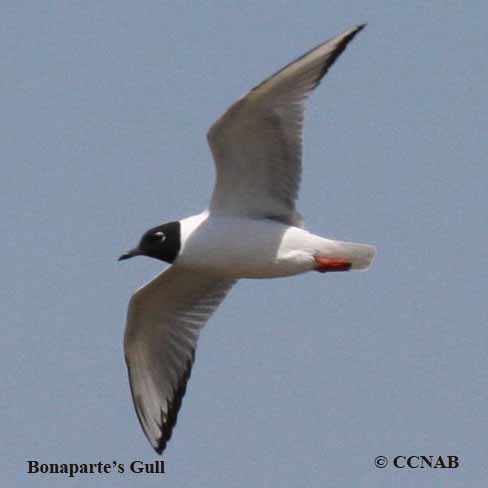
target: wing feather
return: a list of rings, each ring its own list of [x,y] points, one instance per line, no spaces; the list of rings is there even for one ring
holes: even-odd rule
[[[215,162],[217,173],[210,208],[213,213],[274,218],[293,225],[301,225],[301,218],[295,208],[301,177],[302,137],[305,100],[325,75],[330,67],[364,25],[361,25],[321,44],[286,66],[251,90],[247,95],[236,102],[212,125],[207,136]]]
[[[195,356],[196,345],[200,331],[210,316],[222,301],[234,282],[172,266],[136,292],[130,300],[124,346],[130,386],[137,415],[147,438],[155,450],[161,454],[171,436],[191,372]]]

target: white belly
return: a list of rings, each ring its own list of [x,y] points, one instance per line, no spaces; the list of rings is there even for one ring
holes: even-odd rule
[[[258,220],[220,216],[216,217],[202,214],[182,221],[182,239],[183,243],[177,263],[196,269],[203,269],[235,278],[269,278],[293,275],[311,270],[315,267],[314,256],[325,240],[296,227],[292,227],[270,220]]]

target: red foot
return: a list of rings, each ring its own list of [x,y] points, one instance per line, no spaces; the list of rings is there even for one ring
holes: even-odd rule
[[[314,258],[318,266],[314,269],[317,271],[322,273],[329,272],[347,271],[352,267],[352,263],[343,259],[337,258],[333,258],[318,256]]]

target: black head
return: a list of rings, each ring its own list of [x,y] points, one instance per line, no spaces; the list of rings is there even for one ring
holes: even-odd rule
[[[180,222],[177,221],[164,224],[153,228],[144,233],[137,247],[119,257],[119,261],[127,259],[135,256],[142,255],[158,259],[172,264],[179,254],[181,246],[181,241]]]

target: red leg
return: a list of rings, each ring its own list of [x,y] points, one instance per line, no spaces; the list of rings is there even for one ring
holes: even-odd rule
[[[322,273],[329,272],[348,271],[351,267],[352,263],[343,259],[339,258],[334,258],[319,256],[315,256],[315,260],[317,264],[315,270]]]

